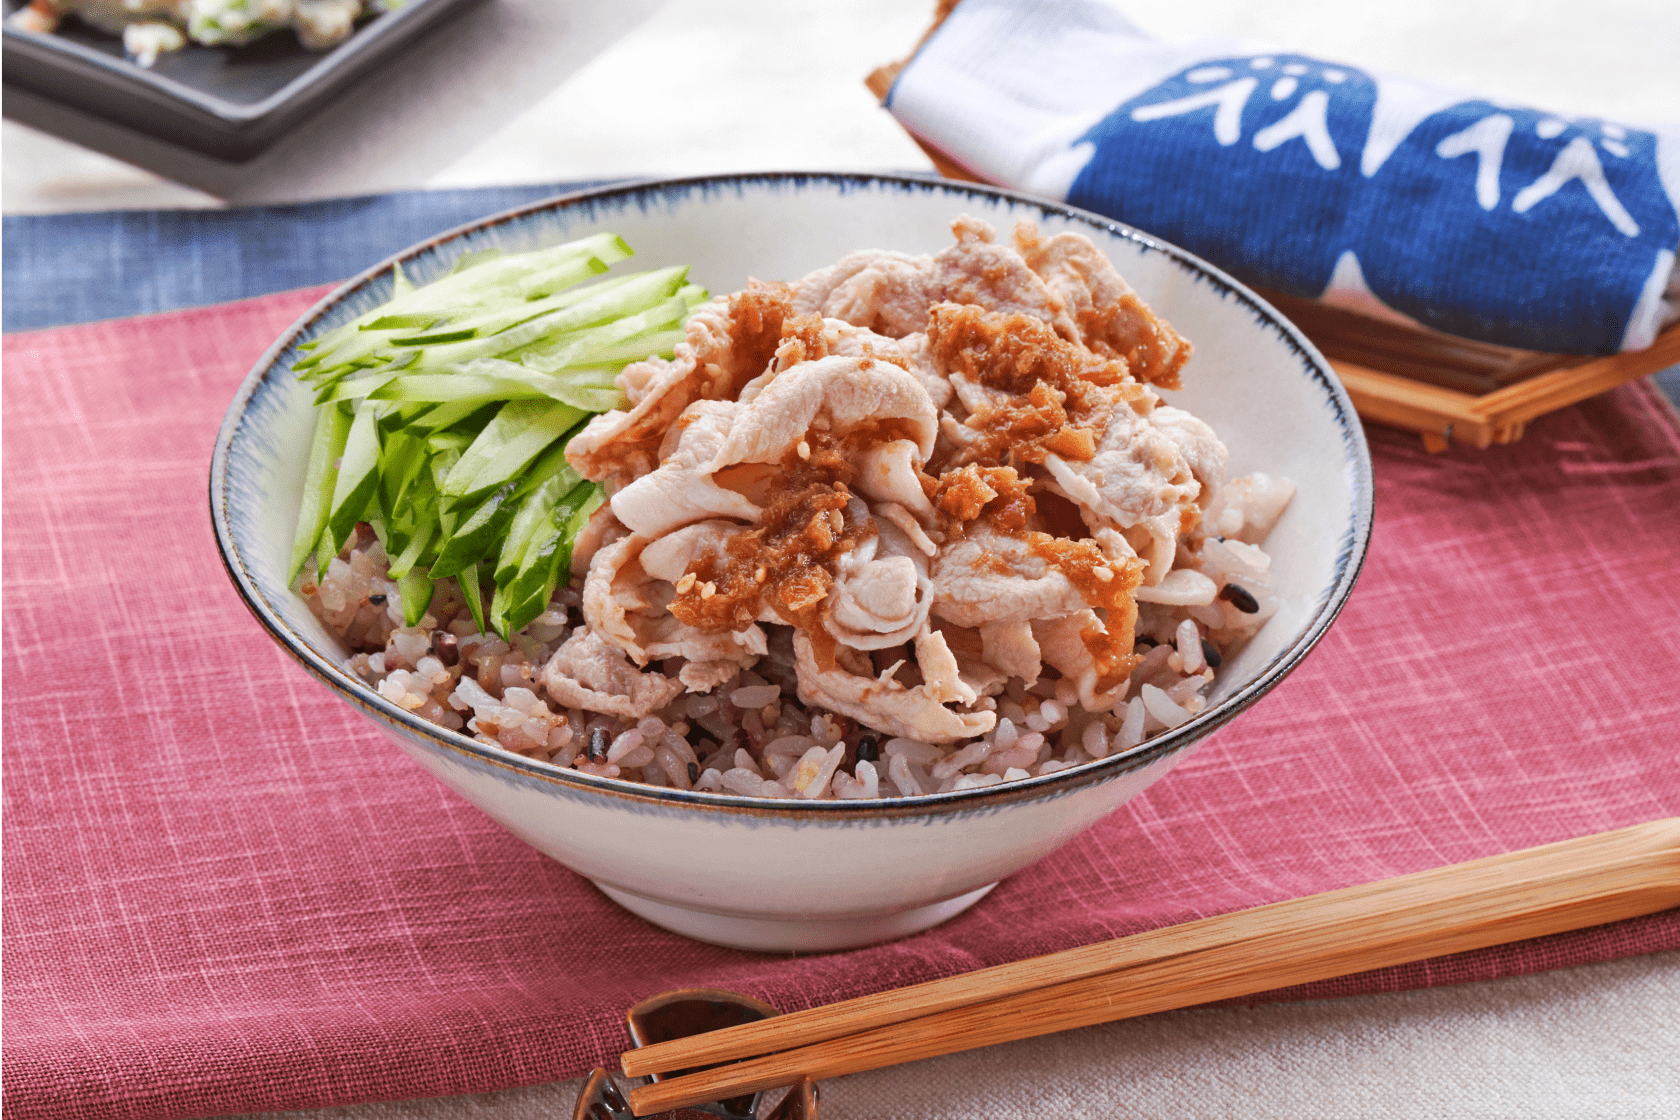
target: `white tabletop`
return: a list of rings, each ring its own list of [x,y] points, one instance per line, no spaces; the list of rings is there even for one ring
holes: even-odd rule
[[[424,42],[336,108],[247,165],[220,164],[71,115],[38,98],[6,94],[3,207],[9,213],[287,201],[408,189],[749,170],[929,170],[930,164],[861,85],[870,69],[903,56],[926,28],[932,0],[566,0],[491,0]],[[1347,1117],[1676,1117],[1680,1103],[1680,952],[1497,982],[1328,1002],[1164,1014],[848,1078],[826,1086],[824,1117]],[[1167,38],[1240,35],[1378,70],[1415,75],[1566,113],[1602,115],[1636,124],[1680,120],[1680,4],[1674,1],[1424,0],[1376,7],[1329,0],[1121,0],[1121,6],[1142,28]],[[480,1095],[289,1114],[333,1120],[529,1120],[570,1117],[575,1083]]]

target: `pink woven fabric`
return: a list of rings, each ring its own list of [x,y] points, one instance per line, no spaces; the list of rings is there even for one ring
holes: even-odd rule
[[[445,791],[284,657],[245,613],[222,573],[208,526],[204,479],[221,412],[255,357],[314,296],[295,292],[223,307],[6,338],[4,372],[5,1116],[182,1117],[479,1091],[574,1076],[626,1046],[620,1014],[634,1000],[678,985],[732,986],[792,1009],[1198,917],[1680,813],[1674,754],[1680,678],[1680,442],[1671,413],[1645,388],[1627,388],[1543,421],[1509,448],[1427,456],[1411,437],[1372,428],[1379,515],[1369,562],[1348,610],[1302,669],[1145,795],[942,928],[896,944],[805,960],[758,956],[691,943],[639,921]],[[1342,995],[1490,978],[1680,946],[1680,911],[1646,919],[1309,986],[1280,996]]]

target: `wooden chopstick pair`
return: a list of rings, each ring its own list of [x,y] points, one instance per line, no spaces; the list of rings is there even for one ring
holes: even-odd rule
[[[639,1076],[716,1066],[637,1087],[629,1095],[637,1117],[792,1083],[803,1077],[817,1080],[959,1051],[1626,919],[1680,906],[1680,817],[1245,910],[629,1051],[621,1057],[625,1074]]]

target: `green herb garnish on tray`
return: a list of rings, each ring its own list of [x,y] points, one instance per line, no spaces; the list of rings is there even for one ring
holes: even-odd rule
[[[633,252],[617,235],[603,234],[542,250],[504,255],[496,250],[462,255],[450,275],[418,288],[396,267],[391,301],[301,347],[306,355],[292,367],[315,391],[316,419],[288,578],[295,580],[313,555],[321,572],[351,539],[359,522],[371,525],[391,560],[389,577],[399,585],[406,624],[416,625],[430,606],[435,579],[455,577],[480,628],[508,638],[543,612],[559,583],[569,577],[572,546],[580,529],[605,497],[597,484],[582,479],[565,461],[565,445],[592,415],[623,404],[615,377],[625,365],[657,355],[669,357],[690,314],[708,295],[686,281],[686,267],[665,268],[614,276],[602,275]]]

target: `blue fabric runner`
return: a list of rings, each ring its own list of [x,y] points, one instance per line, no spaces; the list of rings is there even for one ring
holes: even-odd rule
[[[410,192],[259,207],[203,210],[111,211],[3,218],[3,330],[8,333],[214,304],[345,279],[416,242],[471,220],[600,183],[571,182],[538,185]],[[1657,384],[1680,407],[1680,365],[1656,375]]]
[[[345,279],[418,241],[475,219],[598,183],[576,182],[539,185],[411,192],[249,208],[198,210],[120,211],[5,217],[3,228],[3,326],[6,333],[214,304]]]

